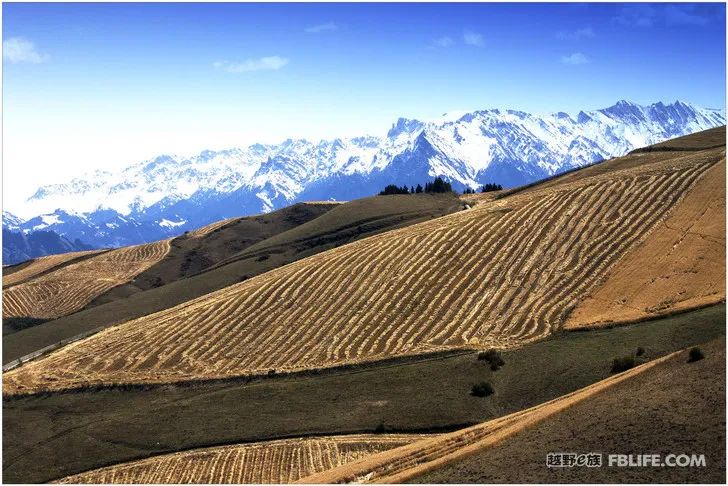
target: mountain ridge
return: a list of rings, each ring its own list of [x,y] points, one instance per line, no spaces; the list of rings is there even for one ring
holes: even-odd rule
[[[11,221],[13,228],[24,232],[45,229],[98,246],[116,246],[139,243],[174,236],[216,220],[270,211],[302,200],[350,199],[372,195],[389,183],[412,185],[440,175],[448,180],[459,190],[495,181],[507,188],[520,185],[675,137],[726,124],[724,111],[702,108],[679,101],[669,104],[659,102],[644,106],[624,100],[602,110],[580,111],[575,118],[564,112],[536,115],[517,110],[485,109],[428,122],[400,117],[383,137],[365,136],[311,142],[304,139],[288,139],[279,144],[260,144],[218,151],[205,150],[193,157],[162,155],[113,172],[101,171],[65,183],[40,187],[21,210],[26,219]]]

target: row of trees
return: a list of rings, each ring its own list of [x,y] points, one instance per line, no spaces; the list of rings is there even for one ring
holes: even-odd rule
[[[485,185],[481,187],[480,192],[483,193],[502,190],[503,189],[501,185],[500,184],[492,183],[486,183]],[[466,188],[464,192],[464,194],[475,194],[476,192],[474,189],[470,188]]]
[[[445,193],[453,191],[451,183],[446,181],[440,177],[436,177],[432,182],[427,182],[423,188],[419,183],[416,187],[409,188],[405,185],[400,187],[393,184],[388,185],[378,194],[380,195],[410,194],[431,193]],[[494,183],[488,183],[482,186],[480,193],[502,190],[502,185]],[[474,194],[475,190],[466,187],[464,194]]]
[[[395,185],[388,185],[378,195],[409,194],[432,193],[441,193],[452,192],[452,188],[451,184],[440,177],[436,177],[432,182],[427,182],[423,188],[419,183],[416,187],[412,186],[410,189],[406,186],[399,187]]]

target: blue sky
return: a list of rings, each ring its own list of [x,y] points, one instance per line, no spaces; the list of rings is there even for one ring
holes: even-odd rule
[[[725,6],[721,4],[114,4],[4,4],[3,9],[3,93],[5,185],[15,194],[84,169],[132,163],[162,153],[184,153],[299,137],[322,138],[384,132],[398,116],[430,119],[449,111],[505,107],[541,112],[602,108],[622,98],[644,103],[679,99],[710,107],[725,106]],[[42,167],[32,178],[23,177],[26,167]]]

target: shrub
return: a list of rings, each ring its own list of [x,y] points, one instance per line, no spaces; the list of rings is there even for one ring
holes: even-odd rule
[[[261,262],[269,259],[269,255],[265,254],[267,255],[263,255],[258,258],[257,261]]]
[[[478,360],[483,360],[489,363],[491,370],[495,371],[505,364],[500,352],[494,349],[489,349],[489,350],[482,352],[478,354]]]
[[[492,385],[488,382],[482,382],[472,386],[471,391],[471,395],[478,397],[486,397],[491,395],[494,393],[494,389]]]
[[[637,348],[636,352],[636,356],[641,356],[645,354],[645,349],[641,346]]]
[[[633,356],[629,355],[621,358],[614,358],[611,370],[611,373],[620,373],[630,369],[635,366],[635,360]]]
[[[693,362],[701,360],[705,357],[703,352],[702,351],[699,347],[694,347],[690,349],[689,354],[688,363]]]
[[[385,427],[383,423],[379,423],[376,427],[374,431],[374,433],[381,434],[385,432],[386,431]]]

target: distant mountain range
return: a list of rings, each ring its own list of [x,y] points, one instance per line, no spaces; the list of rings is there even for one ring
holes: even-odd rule
[[[316,142],[290,139],[276,145],[255,144],[246,148],[204,152],[192,157],[160,156],[114,172],[99,171],[59,184],[40,187],[22,208],[9,208],[15,213],[3,213],[3,228],[20,232],[53,231],[69,240],[78,240],[95,247],[127,245],[165,238],[225,218],[269,211],[303,200],[347,200],[375,194],[388,184],[413,185],[442,175],[458,190],[494,181],[510,188],[593,162],[625,154],[633,149],[726,124],[724,110],[702,108],[678,101],[671,104],[657,103],[645,106],[622,100],[609,108],[579,113],[574,117],[562,112],[541,116],[513,110],[488,109],[428,122],[399,118],[384,137],[368,136]]]
[[[13,232],[7,229],[3,228],[2,235],[3,239],[2,250],[2,260],[3,265],[18,263],[33,258],[54,254],[93,249],[90,245],[85,244],[77,240],[72,242],[52,231],[32,231],[27,233],[19,232]]]

